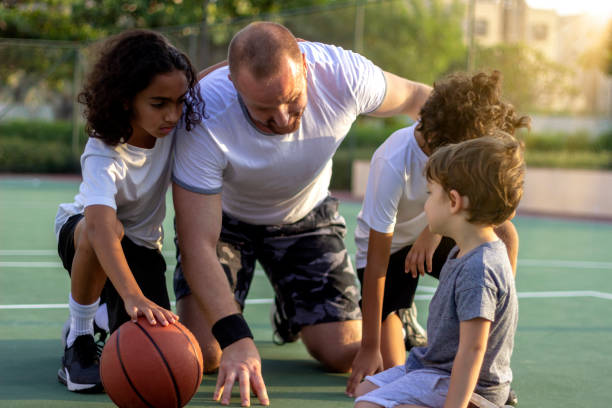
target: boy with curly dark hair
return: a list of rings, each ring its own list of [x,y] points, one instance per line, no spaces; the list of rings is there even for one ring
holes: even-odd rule
[[[405,363],[368,378],[357,389],[356,408],[396,407],[499,407],[506,401],[512,376],[510,364],[518,318],[518,302],[512,269],[504,243],[498,237],[492,228],[513,216],[522,196],[525,169],[522,144],[512,136],[497,129],[488,136],[441,147],[430,158],[426,168],[428,196],[425,205],[426,218],[432,232],[452,238],[456,243],[440,273],[440,282],[430,303],[427,325],[430,343],[425,347],[416,347],[412,349]]]
[[[430,274],[437,277],[454,243],[452,239],[430,232],[424,210],[427,191],[423,171],[430,155],[442,146],[480,137],[495,129],[501,129],[511,134],[518,128],[529,126],[529,117],[517,115],[512,105],[501,99],[501,74],[496,70],[489,74],[481,72],[474,75],[455,74],[435,83],[431,94],[421,110],[419,120],[413,126],[396,131],[377,150],[372,157],[366,192],[355,233],[357,271],[362,283],[363,334],[361,347],[353,363],[352,372],[347,385],[347,394],[353,395],[356,387],[364,376],[401,364],[405,359],[405,351],[413,346],[426,345],[425,333],[416,320],[413,303],[419,275]],[[511,264],[515,267],[518,248],[517,234],[510,220],[497,225],[495,231],[507,246]]]

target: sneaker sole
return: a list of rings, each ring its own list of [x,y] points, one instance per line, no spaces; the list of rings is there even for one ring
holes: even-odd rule
[[[102,384],[80,384],[71,382],[68,372],[63,368],[58,369],[57,377],[59,382],[67,387],[68,390],[72,392],[87,393],[103,393],[104,389]]]

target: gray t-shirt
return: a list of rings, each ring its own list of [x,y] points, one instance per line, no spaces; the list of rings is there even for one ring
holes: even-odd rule
[[[428,347],[413,348],[407,361],[407,368],[413,369],[423,367],[440,369],[450,373],[459,345],[459,334],[460,322],[481,317],[492,322],[482,368],[479,376],[476,392],[493,402],[505,402],[512,377],[510,363],[518,317],[518,303],[513,275],[506,248],[502,241],[497,241],[483,244],[457,259],[457,246],[452,250],[441,272],[439,285],[430,303],[427,325],[428,337]]]

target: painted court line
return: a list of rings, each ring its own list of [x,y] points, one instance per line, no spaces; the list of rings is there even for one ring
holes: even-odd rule
[[[547,291],[543,292],[518,292],[518,298],[567,298],[590,297],[612,300],[612,293],[608,293],[595,291]],[[12,305],[0,305],[0,310],[17,310],[48,309],[67,309],[69,304],[14,304]],[[247,299],[246,304],[273,304],[273,299],[263,298],[261,299]],[[432,298],[432,294],[423,294],[421,295],[416,295],[414,299],[421,300],[429,300]],[[176,304],[173,300],[172,305]],[[430,287],[426,289],[429,291]]]
[[[612,262],[573,261],[543,260],[533,260],[527,259],[518,261],[518,266],[524,266],[544,268],[559,268],[582,269],[612,269]],[[23,268],[59,268],[63,266],[60,262],[28,261],[0,261],[0,267]],[[168,264],[168,268],[174,267],[176,265]]]
[[[612,262],[583,261],[565,260],[549,260],[527,259],[518,259],[518,265],[521,266],[543,268],[596,269],[612,269]],[[1,261],[0,267],[23,268],[61,268],[62,264],[58,262],[30,261]],[[58,252],[51,250],[0,250],[0,256],[56,256]],[[166,256],[173,259],[174,255],[172,252],[163,252]],[[175,265],[168,265],[169,268]]]
[[[69,304],[14,304],[12,305],[0,305],[0,310],[20,310],[27,309],[25,310],[40,309],[67,309]],[[272,304],[274,300],[272,299],[247,299],[245,304]],[[176,302],[171,300],[171,305],[175,306]]]

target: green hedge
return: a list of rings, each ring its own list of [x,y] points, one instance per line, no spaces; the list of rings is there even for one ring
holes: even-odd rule
[[[0,122],[0,172],[22,172],[78,173],[80,169],[78,155],[74,156],[71,151],[72,135],[72,126],[70,122],[22,121]],[[526,147],[526,158],[528,166],[543,167],[559,167],[597,169],[612,169],[612,129],[596,137],[584,132],[569,133],[549,132],[540,133],[526,132],[519,133],[519,137],[524,140]],[[401,118],[383,120],[367,118],[360,118],[356,123],[334,157],[332,189],[350,189],[351,164],[354,159],[369,160],[376,148],[394,131],[408,125]],[[81,129],[79,144],[81,150],[86,140],[84,133]]]
[[[15,120],[0,123],[0,172],[37,173],[76,173],[80,172],[79,157],[72,154],[72,124],[67,121],[37,121]],[[83,135],[79,141],[82,150],[85,141]]]

